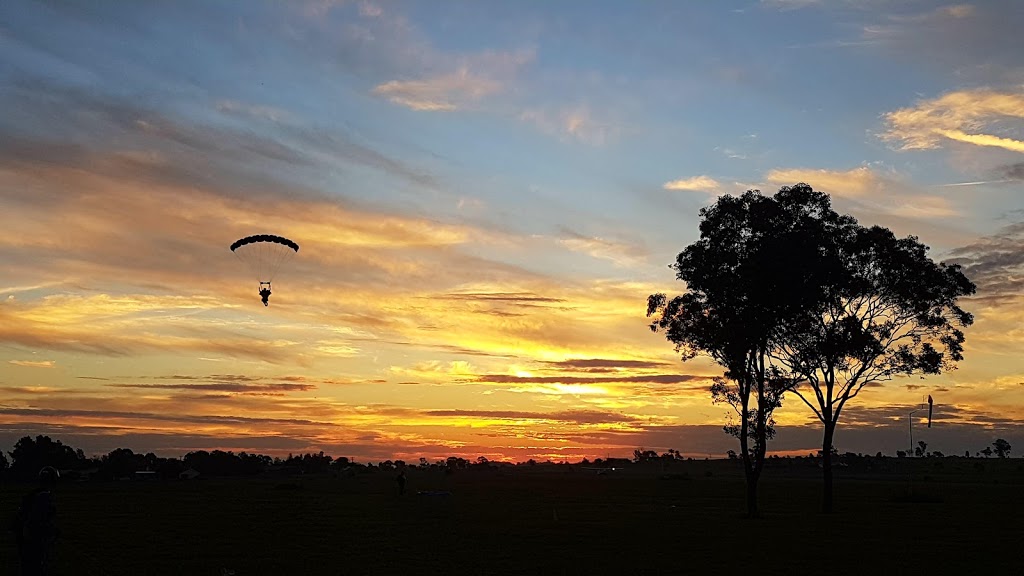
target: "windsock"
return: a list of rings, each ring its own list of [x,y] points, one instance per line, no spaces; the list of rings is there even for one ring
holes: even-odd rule
[[[931,426],[932,416],[933,403],[933,400],[931,395],[929,395],[928,398],[929,411],[928,416],[928,428],[932,427]]]

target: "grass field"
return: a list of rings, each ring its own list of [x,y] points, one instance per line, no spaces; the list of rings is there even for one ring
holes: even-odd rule
[[[236,575],[489,574],[801,574],[1024,574],[1024,493],[1024,460],[981,461],[946,459],[940,470],[928,461],[901,462],[895,471],[869,473],[837,470],[836,513],[827,517],[818,513],[820,489],[817,468],[778,467],[767,471],[761,490],[762,518],[744,520],[743,483],[736,462],[679,462],[671,469],[629,469],[604,475],[567,466],[543,466],[496,470],[469,469],[450,474],[413,470],[405,496],[398,497],[392,473],[337,477],[94,483],[61,486],[58,498],[61,532],[58,575],[220,575],[226,567]],[[0,514],[9,519],[27,485],[0,486]],[[4,532],[0,545],[7,573],[18,573],[11,533]],[[907,502],[908,465],[918,466],[914,491],[932,502]],[[451,496],[420,496],[418,490],[448,490]]]

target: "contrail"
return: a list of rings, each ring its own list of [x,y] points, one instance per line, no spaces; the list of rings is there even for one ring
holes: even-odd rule
[[[1002,179],[1004,180],[984,181],[965,182],[959,183],[952,183],[948,184],[936,185],[938,187],[952,187],[971,186],[1002,183],[1014,182],[1016,180],[1010,179]]]

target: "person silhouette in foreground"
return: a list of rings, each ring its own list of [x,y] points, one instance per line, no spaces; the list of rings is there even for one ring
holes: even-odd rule
[[[15,519],[14,530],[23,576],[43,576],[49,573],[50,561],[58,534],[56,523],[56,506],[53,490],[59,477],[59,472],[51,466],[45,466],[38,474],[39,486],[23,498]]]
[[[268,300],[271,294],[270,286],[269,283],[265,285],[261,283],[259,294],[265,307],[269,305]]]
[[[396,481],[398,485],[398,491],[399,495],[403,495],[405,490],[406,478],[404,469],[398,473],[400,474],[396,477]]]

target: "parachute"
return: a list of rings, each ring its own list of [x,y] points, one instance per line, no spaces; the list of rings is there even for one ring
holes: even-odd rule
[[[299,249],[298,244],[291,240],[280,236],[263,234],[245,237],[234,242],[230,247],[231,251],[252,270],[260,284],[260,294],[266,306],[268,302],[271,282],[278,271]]]

